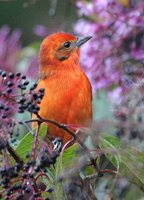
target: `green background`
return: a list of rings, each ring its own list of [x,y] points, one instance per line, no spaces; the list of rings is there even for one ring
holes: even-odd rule
[[[75,8],[74,1],[64,0],[26,0],[0,0],[0,27],[3,25],[9,25],[12,29],[19,28],[22,30],[22,39],[23,45],[27,45],[28,43],[33,42],[37,40],[37,36],[34,34],[33,29],[35,25],[40,24],[45,25],[48,29],[49,32],[62,31],[72,32],[72,28],[73,24],[77,18],[76,10]]]

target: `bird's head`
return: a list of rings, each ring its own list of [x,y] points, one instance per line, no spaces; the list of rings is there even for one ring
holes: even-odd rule
[[[65,65],[67,61],[69,62],[70,60],[75,62],[79,62],[79,47],[86,42],[91,38],[90,36],[86,37],[77,37],[67,33],[54,33],[56,34],[52,34],[45,38],[42,43],[40,48],[39,59],[40,67],[46,67],[50,65],[51,66],[57,66],[61,65],[62,67],[62,63],[65,63]]]

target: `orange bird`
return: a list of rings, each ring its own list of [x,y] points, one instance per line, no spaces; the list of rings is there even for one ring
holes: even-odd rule
[[[39,55],[39,80],[38,84],[37,89],[44,88],[45,90],[45,94],[40,104],[39,115],[43,118],[53,120],[65,124],[72,124],[77,126],[81,125],[85,125],[87,122],[92,120],[92,92],[91,85],[87,77],[81,68],[79,63],[80,57],[80,51],[79,47],[90,39],[92,37],[76,37],[70,34],[66,33],[55,33],[45,38],[41,45]],[[63,145],[67,142],[73,138],[69,134],[61,129],[49,123],[48,128],[48,135],[55,138],[60,137]],[[32,118],[36,117],[34,114]]]

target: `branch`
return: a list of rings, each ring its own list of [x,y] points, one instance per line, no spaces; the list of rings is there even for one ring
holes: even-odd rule
[[[34,138],[33,148],[32,153],[32,160],[34,161],[36,158],[36,149],[37,151],[36,147],[37,149],[37,144],[38,136],[40,128],[40,124],[38,122],[38,125]]]
[[[116,171],[108,169],[103,169],[105,170],[99,170],[98,173],[86,176],[84,179],[85,180],[89,180],[96,179],[105,173],[109,173],[117,175],[119,173]]]
[[[41,117],[42,116],[37,115],[38,118],[37,119],[33,119],[25,121],[25,123],[30,123],[35,122],[40,123],[40,124],[44,122],[53,124],[53,125],[57,126],[57,127],[62,129],[71,135],[77,142],[82,148],[88,156],[90,160],[92,165],[96,168],[97,171],[99,171],[99,169],[95,161],[95,160],[89,151],[89,150],[86,146],[75,133],[76,132],[74,132],[68,128],[67,128],[65,124],[62,124],[56,121],[50,120],[48,118],[48,120]]]
[[[20,163],[23,167],[24,162],[23,164],[23,161],[18,155],[15,151],[9,144],[8,142],[6,146],[8,151],[17,163]]]

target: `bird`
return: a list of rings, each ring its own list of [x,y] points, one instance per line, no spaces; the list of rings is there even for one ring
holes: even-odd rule
[[[56,121],[62,124],[79,126],[83,126],[92,120],[92,87],[90,82],[88,78],[82,69],[80,65],[80,47],[90,39],[91,39],[91,36],[82,37],[78,37],[73,35],[69,33],[62,32],[58,32],[47,36],[42,42],[40,46],[39,54],[38,58],[39,62],[38,83],[36,90],[39,90],[40,88],[44,88],[45,92],[44,96],[39,106],[40,108],[38,114],[44,119]],[[70,134],[52,124],[48,124],[48,132],[46,137],[59,138],[61,139],[63,145],[70,141],[73,138]],[[34,119],[37,117],[34,113],[31,118]],[[35,127],[36,123],[32,126]]]

